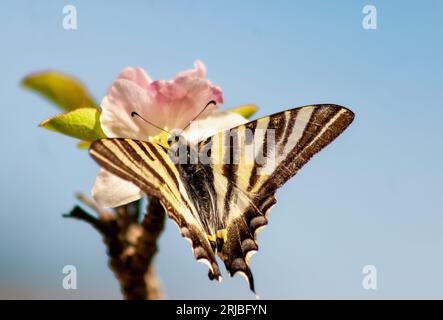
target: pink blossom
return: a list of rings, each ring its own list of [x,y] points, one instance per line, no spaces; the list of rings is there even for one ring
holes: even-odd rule
[[[171,129],[182,129],[201,112],[208,102],[212,100],[219,104],[223,103],[223,91],[206,79],[206,68],[202,62],[196,60],[194,69],[184,71],[179,73],[171,80],[157,80],[153,81],[143,69],[138,67],[132,68],[126,68],[120,72],[101,104],[102,112],[100,120],[104,133],[109,137],[120,137],[146,140],[150,136],[154,136],[161,131],[137,117],[132,117],[131,113],[136,112],[144,118],[161,128],[167,127]],[[198,118],[204,118],[217,108],[210,105]]]

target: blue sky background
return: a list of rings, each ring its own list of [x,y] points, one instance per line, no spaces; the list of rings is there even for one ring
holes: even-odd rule
[[[300,105],[331,102],[347,106],[356,113],[356,121],[340,138],[316,157],[278,193],[278,203],[271,213],[269,226],[259,236],[260,252],[251,259],[257,290],[262,298],[443,298],[443,212],[442,208],[443,164],[443,88],[442,1],[229,1],[220,2],[198,1],[93,1],[2,1],[0,5],[0,71],[1,123],[0,130],[0,200],[0,298],[121,298],[117,283],[108,267],[104,246],[95,230],[81,222],[62,218],[76,203],[74,191],[90,192],[98,168],[85,151],[76,150],[75,140],[36,127],[40,121],[59,112],[56,108],[41,98],[18,87],[21,78],[31,72],[47,69],[56,69],[75,75],[86,83],[97,100],[101,99],[118,72],[125,66],[143,66],[154,79],[168,79],[179,71],[192,67],[194,60],[201,59],[207,66],[209,79],[223,88],[227,107],[251,102],[260,105],[259,116]],[[156,264],[164,290],[169,298],[254,298],[241,277],[224,277],[222,284],[208,281],[204,264],[197,264],[174,224],[169,222],[161,238]],[[62,28],[62,9],[65,4],[75,4],[78,15],[78,31],[67,31]],[[62,287],[62,267],[67,264],[76,265],[78,272],[78,290],[65,291]],[[362,29],[362,7],[372,3],[378,8],[378,29],[370,31]],[[362,268],[368,264],[376,265],[378,273],[378,290],[364,291]]]

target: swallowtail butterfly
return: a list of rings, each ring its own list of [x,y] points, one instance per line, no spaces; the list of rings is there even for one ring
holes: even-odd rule
[[[190,240],[196,259],[209,265],[209,279],[221,280],[221,274],[215,255],[220,257],[231,276],[238,273],[246,277],[251,290],[255,291],[253,278],[249,265],[250,256],[258,250],[256,238],[258,231],[268,223],[267,214],[276,202],[275,193],[287,180],[296,174],[311,157],[331,142],[349,126],[354,117],[353,112],[342,106],[327,104],[320,104],[292,109],[274,114],[219,133],[196,144],[195,150],[204,154],[206,162],[199,159],[185,163],[174,161],[169,150],[178,143],[172,143],[169,148],[153,142],[116,138],[97,140],[91,145],[90,154],[104,169],[136,185],[145,193],[159,198],[169,218],[176,222],[183,237]],[[249,148],[254,143],[253,152],[238,152]],[[190,147],[185,147],[189,161]],[[265,157],[272,154],[271,160]],[[273,143],[268,143],[271,137]]]

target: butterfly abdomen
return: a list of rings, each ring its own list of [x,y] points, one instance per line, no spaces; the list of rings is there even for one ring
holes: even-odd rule
[[[198,217],[195,217],[200,220],[204,228],[208,235],[214,235],[215,237],[218,230],[223,229],[223,224],[219,217],[216,199],[216,193],[214,185],[214,176],[208,165],[200,164],[189,164],[178,164],[177,167],[185,187],[189,195],[197,210]]]

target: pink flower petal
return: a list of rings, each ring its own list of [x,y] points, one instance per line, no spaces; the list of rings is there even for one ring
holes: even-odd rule
[[[108,94],[103,100],[101,104],[102,111],[100,119],[101,125],[104,132],[108,137],[120,137],[146,140],[148,136],[157,134],[158,130],[154,127],[148,125],[140,119],[131,116],[132,111],[141,114],[146,113],[146,109],[152,107],[152,99],[145,90],[129,80],[124,79],[120,79],[115,81]]]
[[[194,69],[186,70],[179,73],[173,78],[176,79],[180,77],[188,77],[205,78],[206,76],[206,68],[204,64],[199,60],[198,60],[194,62]]]
[[[141,68],[139,67],[128,67],[124,69],[118,74],[117,79],[125,79],[135,83],[141,87],[146,88],[152,81],[148,74]]]

